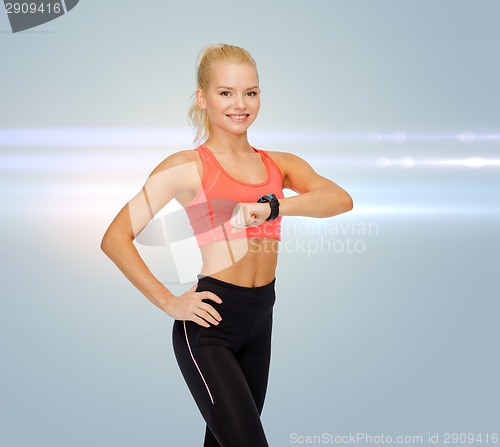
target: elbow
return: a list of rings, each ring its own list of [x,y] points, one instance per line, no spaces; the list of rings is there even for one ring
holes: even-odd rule
[[[108,229],[104,235],[101,241],[100,247],[103,252],[109,257],[111,258],[112,254],[112,253],[116,247],[118,242],[116,233],[110,229]]]
[[[353,200],[351,196],[346,192],[344,191],[339,195],[337,191],[331,205],[331,210],[329,213],[329,217],[331,217],[351,211],[353,208]]]
[[[347,193],[345,193],[344,204],[344,212],[347,212],[352,210],[353,208],[353,200],[351,196]]]
[[[108,256],[109,256],[110,248],[110,240],[109,231],[107,231],[104,235],[101,241],[100,245],[100,249]]]
[[[134,238],[127,233],[123,232],[116,228],[110,227],[105,233],[102,238],[100,245],[101,250],[112,260],[116,257],[118,251],[125,245],[132,242]]]

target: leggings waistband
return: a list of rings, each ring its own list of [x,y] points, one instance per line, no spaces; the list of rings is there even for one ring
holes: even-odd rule
[[[230,289],[231,293],[234,293],[240,296],[256,297],[264,297],[275,293],[274,292],[276,279],[275,277],[270,283],[261,286],[251,287],[242,286],[223,281],[219,279],[209,276],[197,275],[199,281],[198,286],[207,287],[209,290],[212,287],[225,290]]]

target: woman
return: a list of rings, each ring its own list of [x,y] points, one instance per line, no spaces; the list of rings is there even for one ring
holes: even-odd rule
[[[350,195],[335,183],[319,175],[302,159],[289,153],[264,151],[253,148],[248,142],[247,130],[257,117],[260,106],[259,79],[255,62],[247,51],[235,46],[222,44],[208,46],[200,55],[197,70],[197,86],[189,116],[197,132],[196,139],[205,142],[195,149],[180,151],[169,156],[154,169],[140,192],[117,215],[103,237],[101,248],[146,298],[175,320],[173,326],[173,347],[181,371],[207,425],[204,446],[259,447],[268,445],[260,420],[268,379],[275,278],[281,218],[287,216],[329,217],[351,210],[353,206]],[[158,211],[174,198],[186,209],[201,252],[202,267],[197,284],[180,296],[175,296],[152,274],[136,250],[133,241]],[[283,188],[293,189],[298,195],[284,199]]]

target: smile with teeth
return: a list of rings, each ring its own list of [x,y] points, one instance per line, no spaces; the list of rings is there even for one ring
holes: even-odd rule
[[[234,114],[230,114],[232,115],[227,115],[229,118],[235,121],[242,121],[246,119],[249,115],[247,114],[240,114],[242,115]]]

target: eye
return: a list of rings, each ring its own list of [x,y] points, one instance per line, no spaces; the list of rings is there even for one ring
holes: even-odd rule
[[[248,92],[248,95],[254,97],[252,96],[257,96],[258,94],[258,92],[256,91],[250,91],[252,92]]]
[[[224,91],[220,92],[220,95],[223,96],[229,96],[230,94],[230,92],[228,91]]]

